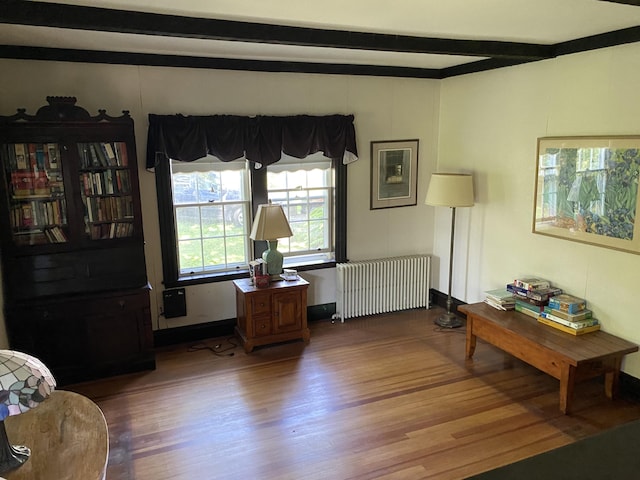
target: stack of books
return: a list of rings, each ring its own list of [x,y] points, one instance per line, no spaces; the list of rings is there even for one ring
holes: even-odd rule
[[[485,298],[484,302],[496,309],[501,310],[513,310],[515,307],[515,296],[510,292],[503,288],[501,289],[490,290],[485,292]]]
[[[515,295],[515,310],[533,317],[537,318],[547,304],[550,298],[563,293],[562,289],[552,286],[548,280],[542,279],[535,277],[524,277],[515,279],[512,283],[506,285],[507,290]]]
[[[587,308],[587,303],[585,299],[580,298],[567,294],[561,294],[550,298],[548,304],[538,316],[538,321],[544,324],[573,335],[579,335],[599,330],[601,325],[598,320],[594,318],[591,310]]]

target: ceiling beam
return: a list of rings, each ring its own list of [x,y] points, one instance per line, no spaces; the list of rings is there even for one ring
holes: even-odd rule
[[[450,39],[310,28],[160,14],[21,0],[4,0],[0,15],[0,23],[55,27],[84,30],[174,37],[320,47],[431,54],[472,56],[514,59],[539,60],[552,57],[552,47],[548,45],[501,41]]]
[[[599,0],[601,1],[605,1],[611,3],[615,3],[629,5],[636,6],[640,6],[640,0]]]
[[[554,56],[564,55],[586,51],[610,47],[624,44],[640,42],[640,26],[637,26],[619,30],[577,39],[555,44],[553,47]]]
[[[0,58],[8,58],[22,60],[36,60],[107,64],[134,65],[192,68],[268,72],[303,73],[378,76],[430,79],[441,79],[441,70],[436,69],[390,66],[304,62],[252,60],[175,55],[119,52],[22,46],[0,45]]]

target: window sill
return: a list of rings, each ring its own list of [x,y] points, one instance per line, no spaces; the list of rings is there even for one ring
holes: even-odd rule
[[[235,272],[229,272],[210,274],[202,274],[186,276],[171,282],[165,282],[165,288],[173,288],[186,286],[220,282],[249,277],[248,269],[239,269]],[[285,267],[296,269],[298,272],[329,268],[334,268],[336,264],[335,260],[317,261],[310,262],[297,262],[286,263]]]

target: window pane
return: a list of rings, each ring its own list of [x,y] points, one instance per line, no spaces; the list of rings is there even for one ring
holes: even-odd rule
[[[182,207],[180,208],[176,208],[176,224],[177,236],[179,240],[201,238],[201,227],[199,209],[198,207]]]
[[[226,265],[225,256],[225,251],[224,238],[203,239],[204,263],[205,268],[214,268],[221,265]]]
[[[194,172],[194,176],[196,177],[197,193],[197,198],[199,203],[205,203],[220,200],[221,195],[220,190],[220,174],[217,172]]]
[[[285,190],[287,187],[287,172],[283,172],[275,173],[269,172],[267,179],[267,186],[268,190]]]
[[[309,250],[319,250],[323,249],[327,245],[329,241],[328,234],[328,221],[324,220],[325,221],[309,221]]]
[[[247,247],[246,242],[246,237],[242,236],[235,236],[233,237],[227,237],[227,264],[231,266],[232,265],[244,265],[248,262],[245,261],[245,252]]]
[[[195,177],[189,174],[175,174],[173,177],[173,192],[174,204],[178,205],[182,204],[195,203],[197,198],[196,195],[196,190]]]
[[[245,211],[246,205],[242,204],[230,204],[224,206],[224,219],[225,231],[227,235],[236,235],[241,234],[249,228],[245,224],[245,220],[246,216]]]
[[[223,216],[223,205],[209,205],[201,207],[202,223],[202,236],[205,237],[224,236],[224,225],[222,220]]]
[[[308,222],[291,222],[291,228],[294,234],[290,240],[289,251],[309,251],[309,245]]]
[[[181,273],[188,273],[191,271],[202,271],[202,253],[200,240],[189,240],[187,241],[179,241],[178,244],[180,269]]]

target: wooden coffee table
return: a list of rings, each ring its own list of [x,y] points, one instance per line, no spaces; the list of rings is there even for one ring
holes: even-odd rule
[[[605,392],[608,398],[613,398],[617,391],[622,358],[627,354],[638,351],[637,345],[613,335],[600,331],[577,336],[566,333],[540,323],[536,319],[515,311],[500,311],[484,303],[477,303],[458,307],[467,317],[466,346],[466,358],[472,358],[478,337],[548,374],[560,381],[560,394],[559,405],[561,412],[570,413],[575,384],[580,381],[605,374]]]

